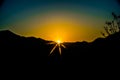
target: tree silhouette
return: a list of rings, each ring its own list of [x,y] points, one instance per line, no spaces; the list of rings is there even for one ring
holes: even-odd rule
[[[113,12],[112,11],[113,20],[111,21],[106,21],[105,24],[104,29],[106,33],[101,32],[101,33],[105,38],[105,34],[109,35],[108,36],[112,34],[114,34],[118,32],[120,32],[120,15],[118,16]]]

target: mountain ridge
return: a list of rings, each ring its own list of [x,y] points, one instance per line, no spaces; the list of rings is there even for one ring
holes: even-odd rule
[[[113,64],[117,62],[118,62],[118,56],[120,52],[119,50],[120,48],[120,32],[116,33],[105,38],[98,38],[92,42],[88,43],[90,42],[83,41],[85,42],[64,43],[62,44],[66,46],[66,48],[62,48],[61,46],[62,52],[62,53],[60,56],[58,47],[55,49],[51,55],[50,54],[51,49],[56,45],[54,43],[53,45],[47,44],[51,42],[52,41],[47,41],[40,38],[30,37],[25,37],[17,35],[8,30],[4,30],[6,31],[0,31],[0,53],[3,58],[4,62],[10,63],[10,62],[14,64],[17,63],[22,64],[22,65],[26,63],[29,64],[33,64],[37,65],[37,63],[44,64],[76,64],[74,65],[81,64],[86,64],[84,63],[91,64],[103,64],[107,63],[108,64],[112,63]]]

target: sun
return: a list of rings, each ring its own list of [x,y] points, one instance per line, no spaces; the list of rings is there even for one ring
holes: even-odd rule
[[[59,44],[61,43],[61,40],[58,40],[56,41],[58,45]]]
[[[62,52],[61,49],[61,47],[66,48],[65,45],[64,46],[61,40],[56,40],[54,43],[54,41],[47,44],[49,44],[56,45],[51,49],[50,54],[50,56],[57,47],[59,50],[60,56]]]

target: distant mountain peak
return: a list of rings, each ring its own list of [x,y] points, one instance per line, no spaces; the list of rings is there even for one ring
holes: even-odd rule
[[[0,31],[0,35],[3,34],[1,35],[10,36],[20,36],[18,35],[17,35],[9,30],[2,30],[4,31]]]
[[[12,32],[13,31],[7,30],[3,30],[1,31],[0,32],[1,33],[5,33],[16,34]]]
[[[13,33],[9,30],[4,30],[0,31],[1,32],[9,32]]]
[[[25,37],[17,34],[9,30],[3,30],[1,31],[0,32],[0,38],[3,39],[12,39],[10,38],[15,39],[21,39],[19,38],[24,39],[22,38],[27,39],[36,41],[40,41],[44,42],[45,40],[40,38],[30,37]]]

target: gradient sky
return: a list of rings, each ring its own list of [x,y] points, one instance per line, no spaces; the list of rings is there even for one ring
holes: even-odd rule
[[[111,13],[114,12],[119,15],[120,11],[120,6],[117,2],[117,0],[5,0],[3,4],[0,8],[0,30],[3,30],[8,29],[20,35],[25,36],[32,36],[42,38],[48,40],[57,40],[59,39],[63,41],[92,41],[96,38],[101,36],[100,32],[103,31],[103,27],[106,20],[112,20]]]

